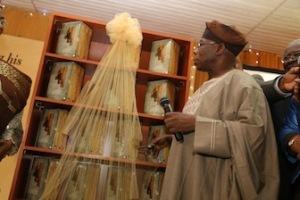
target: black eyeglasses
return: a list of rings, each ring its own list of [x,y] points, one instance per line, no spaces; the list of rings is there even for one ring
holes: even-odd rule
[[[218,44],[216,42],[212,41],[204,41],[200,40],[197,45],[196,49],[200,48],[202,46],[212,44]]]
[[[293,61],[297,60],[298,58],[299,56],[300,58],[300,51],[299,51],[295,53],[294,54],[283,57],[281,60],[283,64]]]

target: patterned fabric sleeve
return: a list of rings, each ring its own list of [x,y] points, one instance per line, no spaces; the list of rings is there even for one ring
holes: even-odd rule
[[[13,143],[14,144],[11,150],[7,152],[7,155],[10,156],[16,154],[20,146],[22,139],[23,132],[21,119],[22,120],[23,111],[20,112],[14,116],[14,117],[9,123],[4,132],[0,137],[1,140],[11,140]]]

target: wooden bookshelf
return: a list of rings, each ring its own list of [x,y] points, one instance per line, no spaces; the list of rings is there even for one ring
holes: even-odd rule
[[[32,96],[33,100],[29,107],[28,119],[29,123],[26,130],[24,130],[24,135],[17,163],[11,191],[9,199],[13,200],[18,199],[24,199],[26,194],[26,188],[32,162],[32,156],[53,157],[58,158],[62,155],[62,151],[52,149],[36,147],[36,143],[38,127],[41,119],[41,111],[46,108],[59,108],[69,110],[74,106],[74,102],[69,102],[47,98],[46,93],[49,80],[51,63],[63,61],[72,61],[81,65],[85,70],[83,85],[91,79],[100,61],[110,44],[105,28],[106,23],[96,20],[59,13],[53,13],[50,18],[50,21],[43,51]],[[139,67],[137,70],[136,89],[136,98],[139,118],[142,125],[142,133],[147,137],[149,126],[163,124],[163,116],[157,116],[149,115],[144,113],[144,105],[147,83],[149,81],[163,79],[167,79],[173,82],[176,87],[176,98],[174,108],[175,111],[181,111],[188,98],[190,86],[189,78],[190,74],[190,70],[193,62],[191,58],[193,54],[193,40],[155,32],[151,31],[143,30],[143,37],[142,48]],[[87,59],[83,59],[55,54],[59,33],[62,23],[72,21],[82,21],[90,27],[93,31],[89,51],[89,55]],[[165,74],[151,71],[148,70],[152,42],[156,40],[167,39],[172,38],[180,47],[180,56],[179,60],[178,71],[176,75]],[[145,160],[136,160],[137,169],[147,170],[148,169],[159,168],[163,170],[167,167],[165,164],[148,162]],[[74,153],[75,156],[93,159],[98,159],[109,162],[122,162],[127,163],[126,159],[121,160],[119,159],[79,153]],[[105,109],[103,108],[90,108],[93,109]]]

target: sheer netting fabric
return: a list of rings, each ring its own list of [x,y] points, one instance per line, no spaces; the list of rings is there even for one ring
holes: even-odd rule
[[[60,159],[50,164],[46,185],[43,193],[40,199],[83,199],[87,200],[100,199],[118,199],[122,200],[133,199],[139,199],[139,194],[137,181],[136,162],[139,144],[142,138],[141,128],[138,116],[135,91],[136,69],[138,68],[142,41],[143,37],[138,20],[133,18],[127,13],[121,13],[116,15],[114,19],[106,24],[106,28],[111,44],[99,63],[95,72],[90,81],[86,83],[72,108],[69,113],[62,133],[68,136],[67,147]]]

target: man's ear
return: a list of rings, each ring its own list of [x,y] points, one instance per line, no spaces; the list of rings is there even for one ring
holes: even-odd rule
[[[223,54],[223,53],[225,50],[225,46],[222,42],[221,44],[218,44],[218,46],[216,50],[216,54],[219,55]]]

